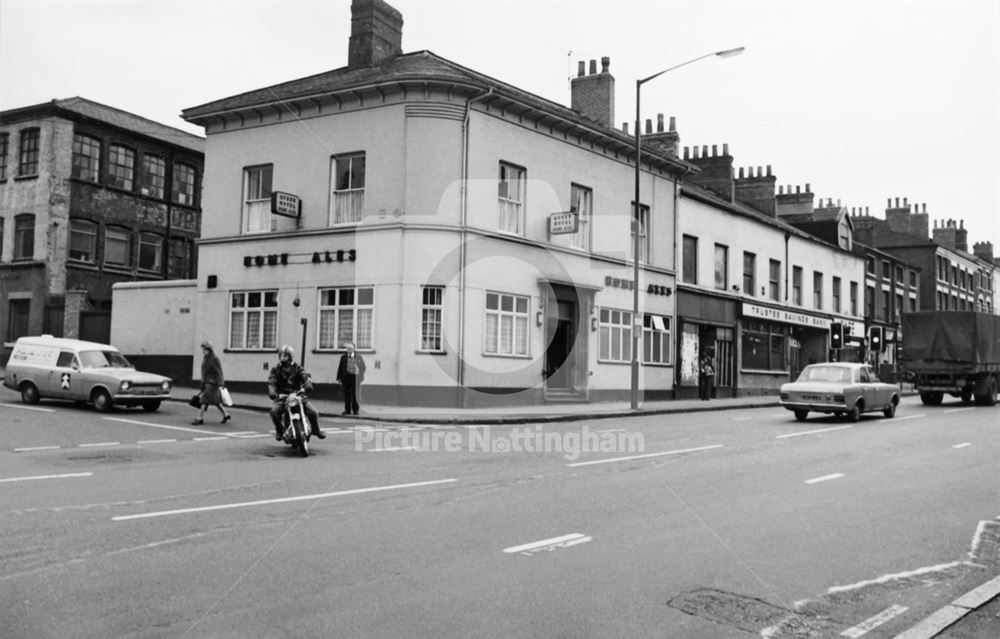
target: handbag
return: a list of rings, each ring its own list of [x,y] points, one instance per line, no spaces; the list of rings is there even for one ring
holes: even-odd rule
[[[220,392],[222,400],[223,405],[228,406],[233,406],[233,401],[230,393],[226,387],[221,387]]]
[[[201,393],[197,393],[191,397],[188,401],[189,405],[194,408],[201,408]]]

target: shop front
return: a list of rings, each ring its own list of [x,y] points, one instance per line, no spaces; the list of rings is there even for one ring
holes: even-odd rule
[[[735,335],[736,330],[737,302],[731,299],[682,290],[678,292],[677,307],[679,328],[677,338],[678,367],[675,385],[677,398],[689,398],[698,397],[700,361],[707,355],[712,359],[715,372],[714,388],[710,391],[714,397],[734,397],[737,390]]]

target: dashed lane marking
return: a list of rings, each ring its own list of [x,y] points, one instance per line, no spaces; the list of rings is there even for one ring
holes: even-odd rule
[[[973,444],[967,442],[963,443],[957,444],[952,447],[955,449],[959,449],[967,447],[969,447]]]
[[[567,464],[568,467],[576,467],[619,462],[651,458],[688,453],[704,451],[724,447],[721,445],[712,445],[702,447],[686,449],[667,451],[622,457],[594,460]]]
[[[25,410],[41,412],[56,412],[55,409],[29,406],[13,403],[2,403],[3,406]]]
[[[812,484],[843,478],[845,475],[841,473],[835,473],[807,480],[803,483]]]
[[[853,425],[841,426],[814,430],[791,433],[776,436],[777,439],[781,439],[797,437],[834,431],[853,428]]]
[[[565,548],[592,541],[592,537],[578,533],[574,533],[561,536],[510,547],[503,549],[503,552],[509,554],[518,554],[531,555],[541,551],[551,551],[561,548]]]
[[[60,446],[39,446],[35,447],[14,448],[14,452],[29,452],[49,450],[56,450],[60,449]]]
[[[0,483],[9,482],[15,482],[35,480],[61,479],[70,478],[88,477],[94,474],[91,472],[85,472],[81,473],[74,473],[51,475],[25,476],[21,477],[4,478],[0,479]]]
[[[159,439],[157,440],[141,440],[135,443],[139,444],[137,445],[152,444],[171,443],[175,443],[179,440],[173,439]]]
[[[246,502],[238,502],[208,506],[162,511],[157,511],[137,514],[112,517],[112,521],[126,521],[167,516],[259,506],[336,497],[421,487],[457,482],[456,478],[446,479],[355,489],[333,492]]]
[[[976,410],[976,407],[965,407],[963,408],[958,408],[948,409],[941,411],[944,413],[951,413],[969,411]]]
[[[918,414],[914,415],[909,415],[901,417],[885,418],[877,420],[876,423],[898,422],[907,420],[914,419],[922,418],[926,416],[925,414]]]
[[[96,443],[86,443],[78,445],[81,448],[102,447],[121,446],[120,442],[98,442]]]

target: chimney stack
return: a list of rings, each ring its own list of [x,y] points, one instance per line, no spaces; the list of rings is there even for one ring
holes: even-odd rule
[[[351,7],[352,18],[349,45],[348,68],[375,67],[401,54],[402,27],[403,21],[402,14],[383,0],[353,0]]]
[[[590,74],[584,74],[585,66],[583,61],[579,62],[578,75],[571,79],[571,108],[601,125],[610,128],[614,128],[614,78],[609,72],[610,62],[610,57],[601,57],[601,72],[597,73],[596,60],[590,60]]]
[[[766,175],[762,167],[758,165],[755,177],[753,167],[749,167],[746,178],[742,167],[738,178],[735,182],[735,200],[740,202],[770,217],[776,217],[777,208],[776,195],[776,177],[772,174],[771,165],[766,165]]]
[[[718,154],[718,145],[712,145],[712,152],[709,156],[707,144],[703,146],[703,153],[699,153],[699,147],[695,146],[693,156],[689,147],[684,147],[684,160],[689,162],[699,167],[700,171],[687,177],[688,181],[714,193],[729,203],[734,201],[734,181],[733,158],[730,154],[728,143],[723,143],[722,148],[722,153]],[[675,118],[671,118],[671,128]]]
[[[651,129],[651,122],[647,120],[648,125],[646,133],[641,135],[641,143],[644,149],[649,149],[654,152],[661,154],[666,154],[678,157],[679,135],[676,129],[676,124],[675,119],[672,115],[669,120],[669,129],[665,130],[664,119],[664,114],[657,114],[657,124],[655,133]]]

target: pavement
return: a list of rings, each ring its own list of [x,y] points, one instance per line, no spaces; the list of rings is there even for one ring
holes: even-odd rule
[[[339,400],[309,399],[323,418],[350,420],[353,424],[360,420],[421,424],[512,424],[569,421],[704,411],[776,407],[780,405],[776,395],[731,398],[718,398],[709,400],[685,399],[640,402],[639,409],[632,410],[629,401],[611,402],[563,402],[538,405],[460,408],[429,406],[362,405],[358,416],[342,415],[343,405]],[[231,392],[235,408],[269,412],[273,402],[264,394]],[[172,392],[173,400],[185,402],[197,392],[197,388],[184,389],[175,387]]]

